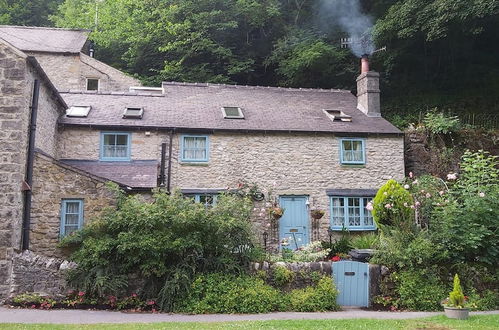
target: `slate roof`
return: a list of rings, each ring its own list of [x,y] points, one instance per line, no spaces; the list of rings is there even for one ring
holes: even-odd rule
[[[60,125],[70,125],[118,128],[173,128],[181,130],[258,131],[315,132],[383,134],[401,134],[399,130],[383,118],[368,117],[356,108],[356,97],[346,90],[295,89],[285,88],[206,84],[162,83],[165,90],[165,95],[148,95],[125,93],[65,92],[61,94],[69,106],[80,106],[91,105],[92,109],[87,118],[61,118]],[[220,109],[225,106],[233,106],[242,107],[245,119],[224,119]],[[352,117],[352,122],[332,121],[322,109],[337,109]],[[122,119],[122,113],[126,107],[144,107],[143,119]]]
[[[145,160],[126,162],[104,162],[88,160],[60,160],[60,162],[96,176],[113,181],[121,185],[133,188],[152,188],[157,186],[158,168],[158,162],[154,160]]]
[[[0,37],[19,49],[26,52],[41,52],[64,53],[80,53],[87,40],[90,30],[38,27],[14,26],[0,25]]]

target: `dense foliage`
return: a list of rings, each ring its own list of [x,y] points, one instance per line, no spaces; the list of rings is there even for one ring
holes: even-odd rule
[[[194,277],[199,273],[212,272],[238,273],[249,261],[252,243],[251,227],[248,220],[252,204],[248,199],[230,195],[221,196],[213,208],[207,208],[178,193],[169,195],[158,191],[154,196],[154,201],[150,203],[141,201],[137,196],[121,197],[117,208],[110,210],[101,218],[85,226],[83,230],[63,240],[63,245],[78,245],[71,257],[79,265],[70,275],[70,281],[76,289],[85,292],[90,296],[118,295],[123,293],[126,286],[130,283],[139,288],[139,293],[142,298],[156,298],[161,309],[166,310],[173,310],[176,304],[184,298]]]
[[[393,272],[392,279],[395,285],[385,285],[384,296],[378,302],[384,304],[396,304],[396,308],[422,309],[426,310],[437,309],[444,293],[451,288],[449,278],[456,273],[465,280],[463,285],[466,292],[474,292],[472,308],[497,308],[498,303],[499,263],[497,223],[499,216],[499,165],[497,157],[482,151],[474,152],[466,151],[462,158],[459,173],[449,173],[447,182],[426,176],[408,179],[404,187],[413,197],[415,201],[413,205],[416,216],[410,229],[395,222],[384,226],[378,247],[378,251],[371,261],[385,265]],[[397,206],[406,209],[413,209],[409,206]]]

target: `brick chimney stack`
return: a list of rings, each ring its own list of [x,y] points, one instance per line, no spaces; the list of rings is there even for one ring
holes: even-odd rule
[[[370,117],[381,117],[380,102],[379,75],[379,73],[369,70],[369,62],[368,55],[363,55],[361,59],[361,72],[357,79],[357,108]]]

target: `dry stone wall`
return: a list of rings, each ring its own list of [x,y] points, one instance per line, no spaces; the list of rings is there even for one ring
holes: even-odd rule
[[[105,208],[114,204],[114,196],[106,187],[105,180],[95,177],[66,165],[62,165],[52,158],[37,152],[35,162],[34,173],[31,226],[30,237],[30,250],[38,254],[50,257],[65,257],[64,251],[57,247],[60,238],[61,204],[62,199],[82,199],[84,203],[84,224],[90,221],[101,213]]]

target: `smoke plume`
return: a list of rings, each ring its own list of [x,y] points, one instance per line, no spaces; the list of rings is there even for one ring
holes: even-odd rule
[[[359,0],[320,0],[319,13],[322,24],[326,24],[328,26],[337,26],[346,33],[351,40],[349,46],[351,50],[356,56],[360,57],[365,54],[370,55],[375,50],[375,46],[372,37],[371,33],[373,25],[373,18],[361,12],[361,8]]]

